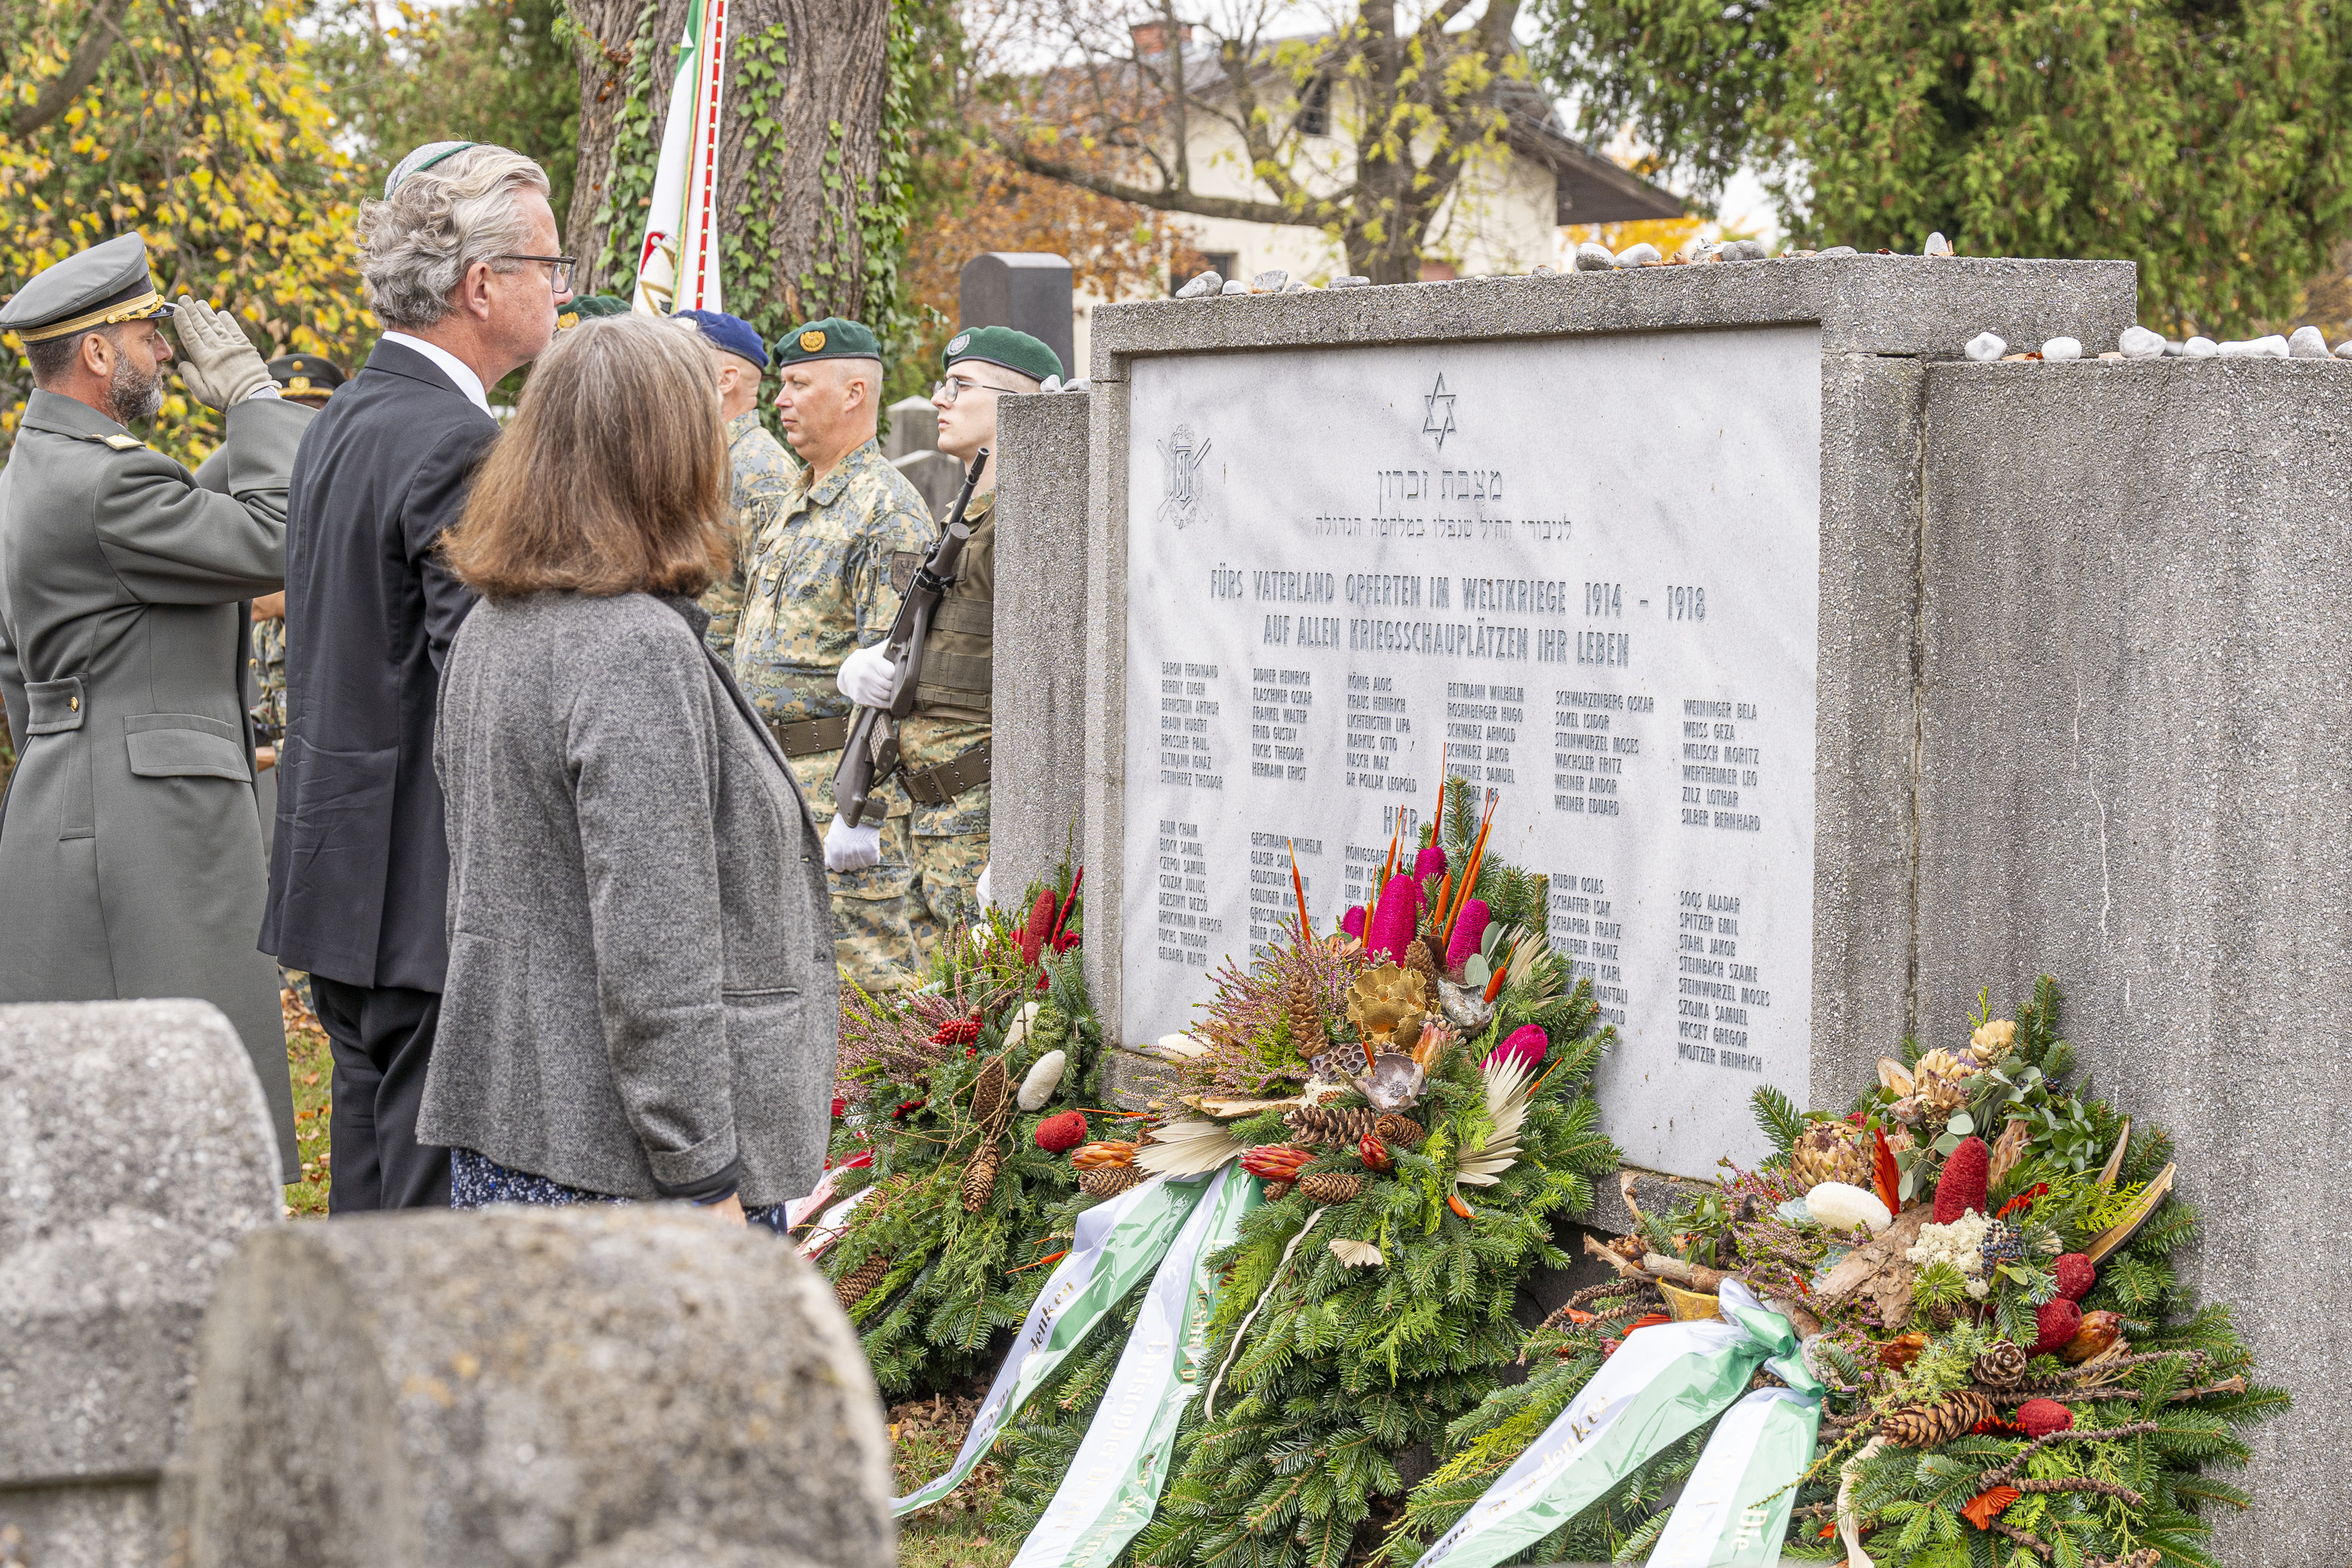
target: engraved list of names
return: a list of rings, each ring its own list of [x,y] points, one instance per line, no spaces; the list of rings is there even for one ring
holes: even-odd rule
[[[1551,879],[1547,939],[1575,966],[1620,1036],[1599,1082],[1608,1128],[1635,1163],[1704,1175],[1722,1152],[1757,1152],[1747,1100],[1765,1082],[1804,1099],[1809,1068],[1819,545],[1819,333],[1809,327],[1496,343],[1439,343],[1139,360],[1132,369],[1129,469],[1127,792],[1120,1029],[1131,1040],[1184,1027],[1221,961],[1288,937],[1293,852],[1318,930],[1366,897],[1398,830],[1413,842],[1446,775],[1497,800],[1493,851]]]

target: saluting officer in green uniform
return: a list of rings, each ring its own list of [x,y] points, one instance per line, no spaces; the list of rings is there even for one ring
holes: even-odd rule
[[[975,919],[981,901],[975,889],[988,864],[994,527],[992,503],[997,479],[997,404],[1003,394],[1034,394],[1063,370],[1055,352],[1037,338],[1009,328],[991,326],[961,331],[950,341],[944,354],[945,377],[931,397],[939,416],[938,447],[968,466],[982,447],[992,449],[965,514],[971,536],[962,552],[958,577],[937,608],[927,639],[913,710],[898,729],[903,770],[898,784],[912,800],[908,922],[919,952],[925,955],[944,929]],[[839,688],[862,706],[881,706],[889,697],[892,672],[879,647],[852,654],[840,670]]]
[[[879,345],[868,328],[831,317],[794,328],[772,346],[781,384],[775,402],[786,439],[805,465],[754,545],[734,647],[736,679],[782,748],[825,835],[838,960],[853,979],[870,989],[905,982],[917,961],[905,897],[909,884],[906,796],[894,785],[876,793],[889,813],[884,823],[852,828],[835,816],[832,782],[851,722],[852,703],[835,684],[846,656],[887,638],[908,583],[939,533],[919,492],[882,454],[877,437],[883,373]]]
[[[266,881],[253,781],[253,739],[243,697],[244,601],[282,587],[289,469],[311,410],[281,397],[260,356],[229,317],[183,297],[174,314],[184,383],[201,402],[226,410],[226,494],[203,489],[186,468],[149,447],[125,426],[154,417],[173,351],[156,322],[171,313],[152,284],[143,238],[131,233],[99,245],[34,277],[0,310],[0,325],[24,343],[36,384],[0,486],[0,694],[20,760],[0,814],[0,1003],[200,996],[225,1012],[252,1058],[277,1133],[285,1181],[299,1179],[277,971],[257,947]]]

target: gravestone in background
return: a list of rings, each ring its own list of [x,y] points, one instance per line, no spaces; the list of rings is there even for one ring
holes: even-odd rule
[[[1073,268],[1066,258],[1051,253],[985,253],[966,263],[960,277],[959,330],[992,325],[1007,326],[1036,337],[1054,350],[1065,368],[1065,380],[1085,374],[1074,362]]]
[[[159,1484],[183,1437],[195,1371],[197,1332],[217,1274],[241,1236],[275,1226],[283,1212],[276,1143],[248,1056],[224,1015],[202,1001],[145,1001],[0,1006],[0,1519],[22,1532],[24,1560],[38,1568],[161,1568],[171,1549]]]
[[[1925,365],[1987,327],[2024,344],[2063,333],[2103,350],[2136,313],[2130,265],[1860,256],[1108,306],[1093,319],[1086,805],[1089,984],[1120,1043],[1143,1043],[1185,1025],[1223,957],[1241,958],[1279,930],[1294,843],[1318,925],[1362,897],[1394,831],[1430,811],[1442,768],[1498,791],[1495,851],[1553,879],[1550,934],[1593,981],[1621,1037],[1598,1081],[1606,1129],[1637,1164],[1695,1176],[1760,1149],[1746,1101],[1766,1081],[1811,1104],[1841,1103],[1914,1022],[1910,1008],[1915,644]],[[999,619],[1000,661],[1036,653],[1053,631]]]

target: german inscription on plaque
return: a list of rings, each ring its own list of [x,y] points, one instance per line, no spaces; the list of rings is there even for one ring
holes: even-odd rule
[[[1497,800],[1492,851],[1550,878],[1549,940],[1585,978],[1620,1038],[1599,1082],[1608,1129],[1636,1164],[1706,1175],[1721,1152],[1757,1153],[1748,1097],[1767,1082],[1805,1100],[1809,1066],[1818,580],[1820,339],[1815,328],[1780,328],[1499,343],[1447,343],[1139,360],[1132,370],[1129,473],[1127,797],[1120,1028],[1132,1040],[1183,1027],[1219,962],[1289,937],[1293,853],[1318,931],[1366,896],[1398,831],[1412,844],[1446,775]]]

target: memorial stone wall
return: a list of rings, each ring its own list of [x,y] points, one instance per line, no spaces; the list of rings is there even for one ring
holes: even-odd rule
[[[1746,1102],[1759,1082],[1837,1107],[1906,1037],[1947,1041],[1984,986],[2000,1009],[2056,974],[2087,1073],[2173,1133],[2204,1235],[2179,1261],[2193,1289],[2234,1303],[2268,1380],[2294,1391],[2294,1412],[2255,1429],[2254,1508],[2218,1521],[2218,1559],[2252,1568],[2335,1564],[2352,1487],[2333,1437],[2351,1418],[2352,1325],[2323,1308],[2352,1241],[2333,1194],[2348,1118],[2336,1020],[2352,1006],[2343,892],[2352,876],[2352,659],[2343,630],[2352,510],[2352,364],[2313,360],[2098,361],[2137,315],[2130,265],[1854,256],[1116,306],[1096,312],[1091,395],[1029,400],[1089,417],[1083,801],[1088,978],[1133,1085],[1156,1037],[1184,1026],[1213,969],[1276,934],[1295,850],[1317,923],[1361,900],[1393,832],[1424,820],[1442,773],[1496,795],[1499,852],[1552,879],[1551,938],[1592,980],[1620,1040],[1597,1085],[1606,1128],[1636,1168],[1689,1177],[1759,1151]],[[999,617],[999,679],[1068,648],[1070,628]],[[1986,330],[2021,349],[2075,337],[2080,363],[1967,363],[1961,345]],[[998,726],[999,774],[1072,763],[1066,722],[1037,743]],[[1004,538],[1068,523],[1006,507]],[[1615,1192],[1593,1222],[1624,1226]]]

